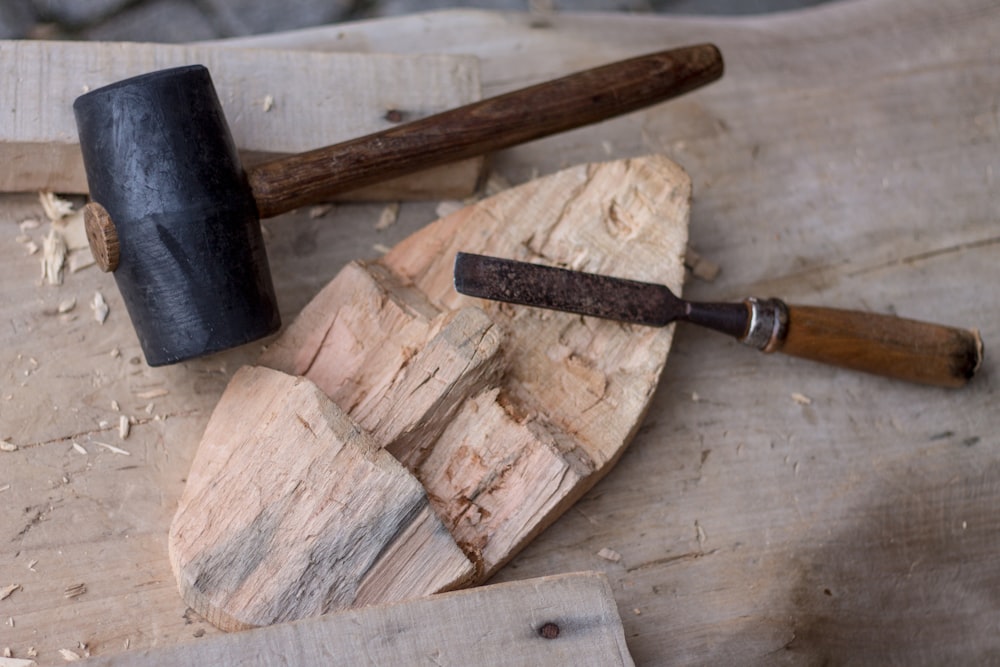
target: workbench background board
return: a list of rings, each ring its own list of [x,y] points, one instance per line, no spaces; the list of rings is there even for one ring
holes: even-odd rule
[[[1000,661],[1000,475],[991,344],[1000,338],[1000,319],[990,287],[1000,281],[997,184],[1000,149],[1000,4],[983,0],[850,0],[792,13],[740,19],[588,15],[509,15],[457,10],[232,41],[236,44],[336,50],[472,53],[481,57],[484,96],[630,55],[701,41],[717,42],[728,62],[722,82],[654,109],[501,153],[492,168],[513,184],[576,163],[660,152],[682,164],[694,177],[691,246],[723,268],[714,282],[690,280],[685,296],[713,300],[775,295],[793,302],[875,310],[981,329],[987,348],[987,363],[969,387],[956,391],[907,385],[778,356],[766,357],[717,335],[681,327],[646,423],[614,471],[495,577],[504,580],[597,568],[610,576],[636,664],[804,664],[859,661],[916,665]],[[175,367],[147,368],[113,282],[93,268],[69,275],[61,288],[39,286],[38,260],[17,237],[27,232],[40,245],[44,226],[24,233],[17,224],[40,210],[33,197],[17,195],[0,200],[0,373],[0,436],[19,448],[0,455],[0,586],[22,585],[0,603],[0,644],[22,657],[34,646],[41,664],[60,663],[60,648],[105,654],[184,641],[216,631],[183,608],[166,558],[166,532],[201,432],[230,374],[257,355],[259,345]],[[306,210],[265,222],[272,268],[286,322],[350,259],[373,256],[433,219],[436,202],[403,205],[396,225],[376,231],[383,205],[342,205],[315,219]],[[112,309],[103,326],[93,320],[88,304],[99,288]],[[121,441],[112,401],[139,421]],[[76,309],[60,316],[58,305],[76,297]],[[82,582],[87,592],[67,598],[66,589]],[[617,562],[596,555],[606,547],[621,555]],[[130,452],[117,455],[96,440]]]

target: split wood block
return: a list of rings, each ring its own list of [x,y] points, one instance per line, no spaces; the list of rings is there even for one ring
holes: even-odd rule
[[[412,597],[425,591],[453,589],[471,578],[472,568],[430,507],[419,483],[308,380],[260,367],[246,367],[237,372],[213,414],[195,458],[184,496],[170,531],[170,559],[184,597],[193,608],[218,627],[229,630],[272,624],[354,605]]]
[[[171,533],[171,554],[186,602],[209,619],[237,619],[244,625],[301,617],[367,602],[391,601],[484,581],[608,472],[641,424],[669,352],[673,328],[651,328],[472,299],[455,293],[451,277],[455,253],[463,251],[539,261],[681,288],[691,187],[684,170],[665,158],[654,156],[578,167],[514,188],[443,218],[406,239],[379,261],[351,263],[318,295],[261,357],[262,368],[240,371],[225,394],[247,398],[220,401],[201,445]],[[275,397],[271,412],[302,414],[287,389],[294,376],[316,403],[318,390],[332,401],[323,414],[338,413],[384,451],[379,465],[397,464],[392,478],[413,478],[389,492],[381,473],[365,480],[369,464],[362,455],[337,455],[338,477],[350,479],[351,499],[309,508],[326,518],[311,525],[333,527],[341,534],[323,554],[323,580],[304,581],[302,564],[318,556],[304,542],[327,539],[284,519],[290,540],[280,545],[247,537],[261,507],[282,507],[308,469],[300,459],[317,459],[279,441],[279,430],[254,438],[255,458],[232,456],[272,419],[264,409],[247,407],[255,391]],[[396,504],[417,507],[412,485],[420,487],[451,540],[445,548],[436,531],[418,548],[373,525],[398,525]],[[318,593],[324,604],[296,602],[336,580],[352,591],[383,591],[383,598]],[[377,574],[408,581],[374,583],[369,561],[401,562],[393,552],[406,549],[412,565],[394,572],[379,566]],[[225,569],[238,550],[240,563],[263,563],[262,573],[234,579]],[[234,592],[250,577],[270,585],[251,599]],[[216,558],[216,543],[236,551]],[[376,510],[357,515],[354,505]],[[414,569],[431,571],[417,578]]]
[[[334,144],[481,99],[478,60],[473,56],[319,53],[297,50],[256,50],[214,45],[178,45],[94,42],[0,41],[0,99],[18,101],[5,111],[5,122],[0,124],[0,160],[11,167],[0,172],[0,192],[45,190],[85,194],[87,186],[72,108],[74,99],[86,91],[139,74],[186,64],[203,64],[210,70],[235,141],[247,164]],[[346,199],[391,199],[464,198],[476,190],[484,159],[476,157],[345,194]]]
[[[238,665],[246,667],[281,665],[367,664],[396,665],[420,663],[456,665],[573,665],[577,667],[629,667],[634,664],[626,644],[621,621],[608,579],[601,573],[587,572],[539,578],[455,592],[399,603],[367,607],[230,635],[220,635],[170,647],[129,652],[116,656],[91,658],[88,664],[122,667],[140,667],[156,665]]]

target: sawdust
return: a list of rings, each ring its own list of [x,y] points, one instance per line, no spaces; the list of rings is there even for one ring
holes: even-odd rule
[[[386,205],[383,209],[377,222],[374,228],[378,231],[382,231],[389,228],[396,223],[400,207],[400,203],[397,202]]]

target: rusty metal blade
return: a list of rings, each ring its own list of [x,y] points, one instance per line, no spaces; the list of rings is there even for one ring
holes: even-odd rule
[[[666,286],[481,255],[460,252],[456,256],[454,274],[455,287],[458,292],[470,296],[652,326],[662,326],[685,317],[686,302],[675,296]]]

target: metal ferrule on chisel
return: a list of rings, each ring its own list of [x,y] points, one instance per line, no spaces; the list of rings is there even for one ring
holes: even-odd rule
[[[779,348],[787,333],[788,323],[788,307],[783,301],[774,298],[763,300],[754,297],[750,297],[744,301],[749,311],[749,320],[746,332],[740,339],[742,343],[766,352],[774,352]]]

